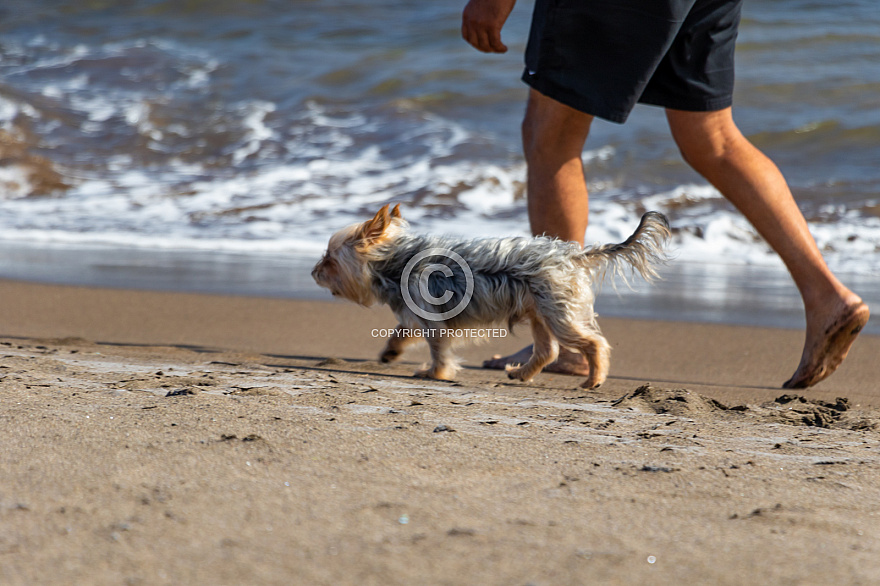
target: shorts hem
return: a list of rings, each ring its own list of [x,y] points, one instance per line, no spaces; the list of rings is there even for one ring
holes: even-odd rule
[[[576,92],[559,85],[544,77],[532,75],[527,70],[523,73],[522,81],[541,94],[583,113],[615,123],[623,124],[629,116],[630,111],[625,111],[610,108]]]
[[[701,112],[712,112],[722,110],[732,106],[733,101],[731,96],[727,96],[710,99],[680,100],[646,97],[637,103],[653,106],[682,111]]]

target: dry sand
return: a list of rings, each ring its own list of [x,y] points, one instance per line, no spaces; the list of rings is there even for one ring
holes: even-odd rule
[[[862,336],[837,375],[796,397],[777,388],[798,363],[800,331],[610,319],[600,320],[613,348],[611,379],[596,392],[579,389],[581,378],[541,374],[532,384],[511,383],[502,373],[468,367],[454,384],[411,378],[426,356],[423,350],[390,367],[373,361],[382,344],[370,330],[394,325],[389,312],[334,303],[88,289],[0,281],[0,384],[3,430],[0,454],[0,584],[877,584],[880,576],[880,337]],[[524,340],[507,338],[461,352],[472,366],[487,354],[518,348]]]

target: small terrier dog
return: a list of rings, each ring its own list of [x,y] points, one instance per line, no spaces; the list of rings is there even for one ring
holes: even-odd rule
[[[601,280],[607,269],[623,276],[622,263],[650,282],[657,274],[653,266],[666,260],[662,248],[670,234],[667,219],[657,211],[644,214],[636,231],[622,243],[584,248],[575,243],[544,237],[477,238],[468,240],[411,234],[397,204],[390,212],[386,204],[371,220],[345,228],[332,236],[326,252],[311,273],[316,282],[336,295],[368,307],[378,301],[389,305],[399,322],[380,357],[381,362],[395,361],[407,346],[422,339],[428,342],[433,364],[415,376],[451,380],[459,367],[451,351],[457,329],[505,324],[509,330],[519,322],[529,321],[533,337],[533,354],[525,365],[506,367],[509,378],[528,381],[557,358],[560,345],[585,355],[591,371],[582,387],[595,388],[604,383],[610,366],[610,346],[600,331],[593,308],[594,296],[591,286]]]

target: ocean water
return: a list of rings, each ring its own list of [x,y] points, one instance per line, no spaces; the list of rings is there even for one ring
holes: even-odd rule
[[[519,80],[532,3],[518,4],[502,34],[511,51],[504,55],[481,55],[459,38],[461,1],[337,0],[2,0],[0,12],[0,276],[67,282],[117,283],[149,264],[154,288],[199,289],[205,271],[163,270],[175,258],[185,265],[226,264],[216,281],[219,290],[277,294],[240,266],[289,267],[290,292],[315,294],[306,274],[334,230],[372,215],[383,203],[398,202],[416,230],[467,235],[527,234],[524,171],[518,132],[527,90]],[[880,17],[875,0],[747,0],[738,46],[735,117],[743,132],[781,166],[830,266],[865,297],[880,296]],[[708,285],[718,275],[773,275],[761,298],[770,309],[777,292],[799,303],[779,261],[732,206],[681,161],[659,109],[641,105],[625,125],[596,122],[583,156],[592,200],[587,243],[617,241],[629,234],[646,208],[666,212],[674,230],[673,252],[682,288],[718,300],[757,285],[726,278],[721,292]]]

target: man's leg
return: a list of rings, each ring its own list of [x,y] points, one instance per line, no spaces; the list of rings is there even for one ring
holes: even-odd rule
[[[791,388],[801,388],[813,385],[830,375],[843,360],[858,333],[868,320],[869,310],[859,297],[845,287],[829,270],[783,177],[775,164],[744,138],[733,122],[731,108],[714,112],[690,112],[667,110],[667,116],[673,136],[685,160],[739,209],[783,260],[801,293],[806,310],[806,339],[801,361],[796,372],[783,386]]]
[[[564,105],[531,89],[521,132],[527,165],[527,184],[528,210],[531,230],[534,235],[546,235],[583,244],[588,220],[588,195],[583,170],[582,153],[593,117]],[[586,376],[590,368],[581,354],[560,349],[559,358],[543,370]],[[530,346],[509,357],[496,356],[482,365],[487,368],[504,368],[509,364],[525,364],[531,358],[532,350]]]
[[[589,215],[588,196],[583,169],[582,154],[593,117],[562,104],[531,89],[522,126],[523,148],[527,164],[527,181],[528,211],[531,230],[534,235],[546,235],[583,244]]]

